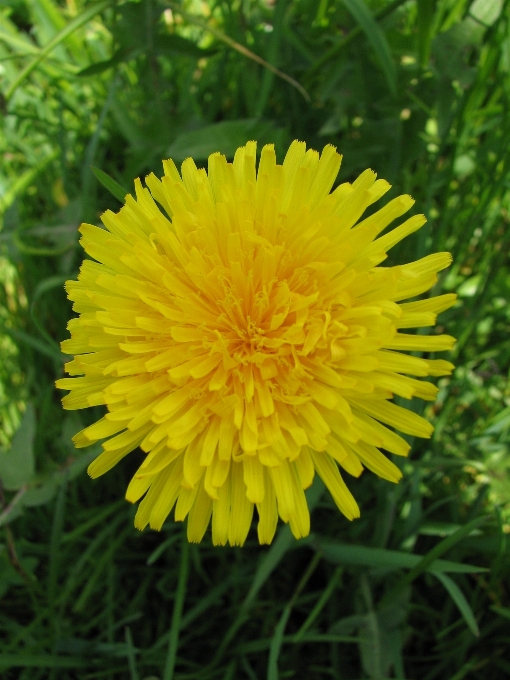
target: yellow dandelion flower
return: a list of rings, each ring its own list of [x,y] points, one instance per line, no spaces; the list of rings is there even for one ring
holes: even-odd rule
[[[400,470],[379,449],[405,457],[410,445],[391,428],[417,437],[430,437],[433,428],[424,418],[391,402],[394,395],[434,400],[438,388],[417,378],[450,374],[451,363],[405,355],[399,351],[449,351],[455,342],[451,336],[407,334],[409,328],[434,326],[437,314],[456,302],[453,294],[404,303],[430,289],[452,258],[448,253],[433,254],[403,266],[380,267],[390,248],[426,223],[423,215],[415,215],[381,237],[382,231],[415,203],[409,195],[399,196],[360,222],[363,212],[391,188],[370,170],[331,191],[342,159],[333,146],[326,146],[321,155],[295,140],[281,165],[277,164],[273,145],[263,147],[257,171],[255,141],[238,149],[231,164],[218,152],[209,157],[208,170],[198,169],[191,158],[183,162],[180,176],[172,160],[164,161],[164,178],[146,177],[147,188],[135,181],[136,198],[130,195],[117,215],[108,210],[102,217],[105,229],[83,223],[81,244],[92,259],[84,261],[77,281],[66,282],[67,292],[79,316],[68,322],[72,337],[62,343],[62,351],[76,356],[65,367],[72,378],[57,380],[57,387],[71,391],[62,401],[66,410],[106,404],[107,415],[74,437],[77,448],[103,440],[103,451],[87,470],[94,479],[108,471],[137,446],[147,454],[125,493],[128,501],[139,503],[134,526],[160,529],[175,505],[175,520],[188,519],[188,540],[200,542],[212,518],[212,540],[215,545],[243,545],[257,506],[259,543],[271,543],[280,516],[298,539],[310,533],[310,518],[304,491],[318,472],[341,512],[352,521],[360,511],[338,468],[358,478],[364,467],[394,483],[402,476]]]

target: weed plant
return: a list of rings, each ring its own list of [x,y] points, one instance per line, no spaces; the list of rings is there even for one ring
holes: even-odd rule
[[[510,676],[509,442],[510,276],[508,268],[510,191],[510,3],[506,0],[191,0],[184,1],[4,0],[0,8],[0,79],[2,89],[0,135],[0,444],[1,508],[0,587],[0,675],[7,680],[178,679],[215,680],[339,679],[501,680]],[[457,339],[454,377],[441,379],[439,400],[424,410],[436,427],[432,440],[415,441],[399,486],[367,476],[353,482],[363,517],[349,524],[317,483],[308,491],[313,513],[313,535],[297,543],[283,526],[271,547],[259,547],[253,534],[244,548],[213,548],[208,538],[199,546],[187,546],[181,526],[169,519],[160,533],[133,529],[134,508],[123,500],[124,491],[143,454],[134,454],[105,476],[92,482],[83,471],[98,451],[76,452],[70,436],[102,415],[99,406],[89,413],[63,412],[54,382],[64,371],[59,346],[72,313],[62,283],[75,276],[82,258],[77,229],[82,220],[98,224],[101,211],[120,208],[118,192],[131,190],[134,177],[161,172],[161,159],[193,157],[201,164],[217,149],[229,156],[245,141],[275,142],[279,159],[294,137],[317,149],[331,142],[345,155],[339,181],[347,181],[368,166],[393,184],[391,196],[410,192],[429,224],[402,244],[391,263],[413,260],[437,250],[451,250],[455,262],[434,290],[459,291],[459,303],[441,317],[441,325]]]

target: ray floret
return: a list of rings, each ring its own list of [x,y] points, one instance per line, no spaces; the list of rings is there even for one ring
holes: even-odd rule
[[[334,147],[326,146],[321,155],[295,140],[281,165],[277,164],[273,145],[263,146],[257,168],[255,141],[238,149],[231,164],[219,152],[209,157],[207,172],[185,159],[180,174],[171,160],[164,161],[164,177],[147,176],[145,188],[139,180],[118,214],[108,211],[102,217],[104,229],[83,223],[81,244],[91,259],[84,260],[77,281],[67,281],[66,289],[78,316],[69,322],[70,338],[62,343],[62,351],[75,357],[65,366],[70,377],[57,381],[57,387],[70,391],[62,400],[66,410],[106,405],[105,417],[74,436],[75,446],[84,447],[102,440],[103,451],[88,467],[92,478],[104,474],[138,446],[146,456],[127,489],[126,500],[139,503],[135,527],[160,529],[173,509],[176,521],[188,520],[188,540],[199,543],[211,522],[214,545],[243,545],[257,509],[259,543],[271,543],[280,517],[298,539],[310,533],[310,520],[305,491],[318,473],[340,510],[350,521],[359,516],[359,509],[341,474],[359,477],[364,468],[393,483],[399,480],[402,472],[381,450],[404,457],[410,446],[395,430],[414,436],[429,438],[433,428],[423,417],[392,402],[393,396],[434,400],[437,388],[420,377],[448,375],[453,367],[450,362],[402,354],[451,350],[455,340],[447,335],[410,333],[408,329],[434,327],[437,315],[456,303],[452,294],[405,302],[428,291],[451,260],[449,253],[436,253],[403,266],[381,267],[390,249],[426,222],[421,214],[393,226],[415,203],[410,196],[398,196],[363,220],[363,213],[391,188],[368,169],[352,183],[342,183],[332,191],[342,160]]]

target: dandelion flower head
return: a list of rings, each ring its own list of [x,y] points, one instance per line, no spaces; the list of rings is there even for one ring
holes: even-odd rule
[[[450,253],[436,253],[402,266],[381,267],[389,249],[426,223],[423,215],[414,215],[383,235],[384,230],[414,205],[410,195],[399,196],[362,220],[362,214],[391,188],[370,169],[332,191],[342,160],[334,147],[326,146],[321,155],[295,140],[279,166],[272,144],[263,147],[257,170],[255,141],[238,149],[231,164],[219,152],[209,156],[207,172],[186,159],[179,174],[172,160],[164,161],[164,178],[148,175],[145,189],[139,180],[117,215],[108,210],[102,217],[104,229],[83,223],[81,243],[91,259],[84,260],[78,279],[65,284],[78,316],[69,322],[70,338],[62,343],[62,351],[75,356],[65,367],[70,377],[57,381],[57,387],[71,391],[62,400],[66,410],[106,405],[107,415],[75,436],[75,446],[84,447],[103,439],[103,451],[90,465],[89,474],[95,478],[107,472],[138,446],[146,455],[128,487],[126,500],[139,503],[134,526],[160,529],[173,508],[177,522],[188,518],[188,540],[199,543],[211,521],[213,544],[244,544],[257,506],[259,543],[271,543],[280,516],[298,539],[310,533],[310,519],[305,492],[318,473],[342,513],[350,520],[359,516],[359,508],[342,475],[360,476],[364,468],[389,481],[398,482],[402,472],[382,451],[406,457],[410,446],[394,429],[412,436],[430,438],[433,428],[423,417],[392,402],[393,397],[434,399],[438,388],[419,377],[448,375],[454,366],[445,360],[420,358],[402,352],[433,352],[452,349],[452,336],[408,333],[409,328],[434,326],[437,314],[456,302],[453,293],[404,303],[430,289],[451,261]]]

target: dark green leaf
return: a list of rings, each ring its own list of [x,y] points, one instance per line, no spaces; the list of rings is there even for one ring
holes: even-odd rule
[[[345,545],[314,535],[311,540],[312,545],[323,552],[325,558],[337,564],[356,565],[377,568],[411,569],[417,566],[422,560],[422,556],[400,551],[362,546]],[[433,560],[427,567],[427,571],[440,572],[473,573],[487,571],[483,568],[444,560]]]
[[[435,572],[434,574],[444,586],[454,601],[462,615],[471,632],[477,637],[479,636],[479,629],[474,615],[472,609],[458,585],[450,577],[443,573]]]
[[[78,72],[76,76],[83,77],[87,77],[100,74],[107,70],[116,66],[121,63],[128,61],[136,56],[137,52],[133,50],[120,49],[115,52],[115,54],[109,59],[94,63]]]
[[[13,438],[11,447],[9,451],[0,453],[0,475],[4,488],[8,490],[17,490],[31,481],[35,473],[35,462],[33,445],[36,429],[36,422],[35,411],[32,405],[28,404],[22,419],[20,425]]]
[[[166,155],[179,162],[190,156],[196,159],[205,159],[211,154],[218,151],[228,158],[232,158],[237,148],[252,140],[257,140],[261,145],[274,141],[275,131],[274,125],[269,122],[259,121],[254,118],[234,121],[227,121],[213,124],[197,130],[184,133],[179,136],[167,150]]]
[[[182,56],[197,60],[205,57],[209,57],[217,53],[217,49],[203,49],[197,46],[194,42],[179,35],[159,34],[155,36],[154,45],[154,52],[159,55],[178,56]]]

